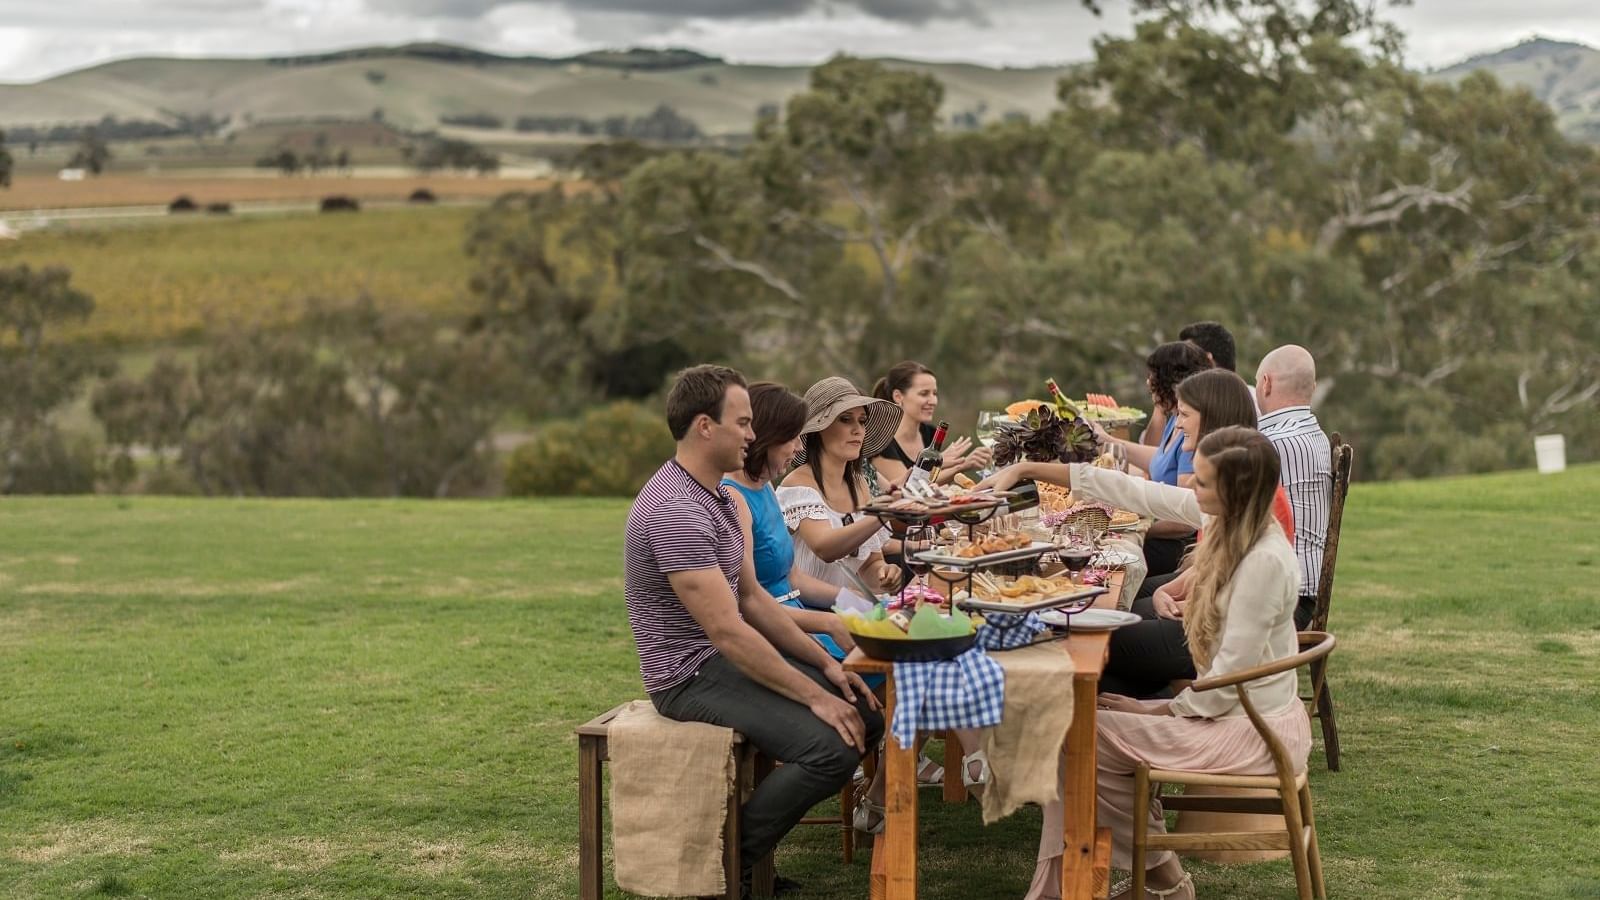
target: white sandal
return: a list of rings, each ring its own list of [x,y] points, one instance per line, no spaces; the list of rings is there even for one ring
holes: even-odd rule
[[[935,763],[928,757],[920,754],[917,760],[917,783],[919,787],[929,787],[942,785],[944,777],[944,767]],[[927,775],[922,774],[931,766],[931,772]]]
[[[877,805],[864,795],[857,799],[852,819],[852,827],[857,831],[871,835],[879,835],[883,833],[886,815],[884,807]]]
[[[1190,896],[1194,896],[1192,876],[1186,872],[1179,882],[1170,888],[1164,889],[1156,889],[1146,885],[1144,892],[1148,897],[1165,898],[1175,895],[1187,888],[1190,889]],[[1113,900],[1131,900],[1125,897],[1131,889],[1133,883],[1131,877],[1120,881],[1111,888],[1108,895]]]
[[[988,785],[992,778],[992,770],[988,759],[984,751],[980,749],[966,755],[962,759],[961,775],[964,786],[969,787]],[[979,763],[979,774],[975,778],[971,776],[970,763]]]

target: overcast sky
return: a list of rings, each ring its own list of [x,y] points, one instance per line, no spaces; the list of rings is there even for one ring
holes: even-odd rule
[[[31,81],[100,61],[142,55],[259,56],[421,40],[454,41],[505,53],[559,55],[617,46],[685,46],[744,62],[809,63],[838,52],[1014,65],[1085,60],[1094,34],[1128,30],[1127,0],[1102,0],[1106,15],[1094,17],[1075,0],[541,0],[532,3],[495,0],[0,0],[0,81]],[[1595,0],[1418,0],[1390,14],[1410,33],[1408,57],[1417,66],[1438,66],[1536,34],[1600,45],[1600,19]]]

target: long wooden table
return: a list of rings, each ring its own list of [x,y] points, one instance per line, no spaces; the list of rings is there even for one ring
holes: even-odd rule
[[[1063,750],[1065,843],[1062,900],[1089,900],[1107,895],[1110,857],[1110,831],[1096,828],[1096,697],[1109,643],[1109,632],[1075,632],[1057,645],[1071,655],[1075,667],[1073,701],[1074,715]],[[874,843],[870,895],[873,900],[914,900],[917,896],[917,806],[916,749],[901,747],[891,734],[884,739],[885,823],[883,835]],[[885,720],[892,722],[896,700],[892,663],[868,658],[856,649],[843,662],[849,672],[886,675]],[[1112,589],[1097,599],[1096,607],[1115,608],[1120,593],[1123,573],[1116,572],[1108,585]],[[960,757],[947,750],[946,774],[960,765]]]

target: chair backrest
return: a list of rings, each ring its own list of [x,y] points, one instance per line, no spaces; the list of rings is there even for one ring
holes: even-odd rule
[[[1249,696],[1246,683],[1294,669],[1328,657],[1336,645],[1336,638],[1329,633],[1317,631],[1299,632],[1301,645],[1315,643],[1310,648],[1275,662],[1222,676],[1203,679],[1193,683],[1190,689],[1198,692],[1236,685],[1238,697],[1252,723],[1268,748],[1284,791],[1290,790],[1296,775],[1294,765],[1283,743],[1255,708]]]
[[[1298,653],[1267,664],[1225,675],[1198,680],[1192,683],[1191,691],[1202,692],[1229,686],[1241,686],[1245,683],[1295,669],[1327,656],[1336,647],[1336,639],[1332,634],[1308,630],[1298,633],[1303,646],[1309,643],[1314,645]],[[1241,699],[1245,698],[1242,690]]]
[[[1330,437],[1332,490],[1324,551],[1319,578],[1316,607],[1309,629],[1324,632],[1327,628],[1343,514],[1353,467],[1353,446],[1343,442],[1340,433],[1334,432]]]

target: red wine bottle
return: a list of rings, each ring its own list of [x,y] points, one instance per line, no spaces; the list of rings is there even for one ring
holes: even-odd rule
[[[940,422],[936,430],[932,441],[919,455],[908,477],[908,483],[922,484],[936,481],[943,458],[942,450],[949,427],[948,422]]]

